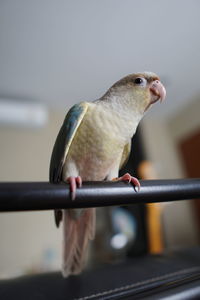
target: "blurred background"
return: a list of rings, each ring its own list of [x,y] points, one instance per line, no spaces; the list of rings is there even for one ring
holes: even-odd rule
[[[67,0],[63,1],[43,0],[28,1],[22,0],[0,0],[0,181],[48,181],[49,164],[52,148],[57,134],[66,113],[73,104],[82,101],[91,101],[100,97],[116,81],[128,74],[140,71],[152,71],[159,74],[167,90],[167,99],[162,105],[156,104],[143,119],[138,132],[136,142],[137,146],[131,155],[129,166],[142,178],[157,178],[161,179],[191,177],[200,177],[200,88],[199,79],[200,57],[200,23],[199,18],[200,2],[196,0],[155,0],[151,1],[119,0]],[[122,259],[129,253],[133,255],[146,252],[156,253],[177,248],[193,246],[199,244],[199,215],[200,209],[198,201],[181,201],[164,205],[140,206],[133,211],[128,208],[98,209],[97,238],[91,249],[91,259],[94,263]],[[43,271],[60,269],[61,256],[62,232],[54,227],[53,212],[1,213],[0,218],[0,277],[7,277]],[[107,232],[104,224],[109,224]]]

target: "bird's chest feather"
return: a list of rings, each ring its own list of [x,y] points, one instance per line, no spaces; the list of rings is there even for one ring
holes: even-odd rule
[[[69,161],[73,161],[76,165],[79,175],[81,175],[83,179],[88,180],[102,180],[105,178],[116,161],[116,160],[120,158],[124,147],[126,143],[126,137],[121,131],[121,127],[126,125],[120,123],[118,119],[112,114],[104,111],[100,109],[95,109],[88,112],[86,116],[83,120],[75,135],[72,143],[70,147],[66,162]]]

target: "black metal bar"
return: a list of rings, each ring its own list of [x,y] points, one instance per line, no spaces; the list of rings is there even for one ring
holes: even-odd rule
[[[136,192],[131,184],[123,182],[84,182],[82,188],[77,189],[76,198],[73,202],[71,199],[67,183],[56,184],[45,182],[24,182],[0,183],[0,211],[15,211],[38,210],[46,210],[62,208],[77,208],[94,207],[131,204],[144,203],[164,202],[168,201],[181,200],[200,198],[200,179],[176,179],[172,180],[140,180],[141,188],[140,192]]]

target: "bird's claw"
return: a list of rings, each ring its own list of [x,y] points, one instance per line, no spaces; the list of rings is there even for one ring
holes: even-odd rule
[[[76,196],[76,189],[81,187],[82,185],[82,178],[80,176],[74,177],[76,176],[72,176],[68,177],[66,181],[69,183],[71,195],[71,199],[74,200],[75,200]]]
[[[141,187],[139,180],[135,177],[132,176],[128,173],[127,173],[122,176],[114,180],[121,181],[128,181],[128,182],[133,184],[134,186],[135,191],[138,192],[140,191],[140,187]]]

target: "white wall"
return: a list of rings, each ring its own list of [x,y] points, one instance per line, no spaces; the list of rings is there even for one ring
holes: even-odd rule
[[[0,213],[0,235],[1,239],[0,248],[0,276],[7,276],[19,274],[27,270],[34,271],[42,264],[45,269],[47,263],[53,268],[59,268],[61,259],[61,231],[55,228],[53,216],[53,212],[44,211],[42,212]],[[0,181],[48,181],[49,162],[54,141],[64,117],[64,112],[50,112],[48,125],[40,129],[27,129],[0,127],[0,139],[1,143],[0,152],[0,164],[1,168],[0,177]]]

